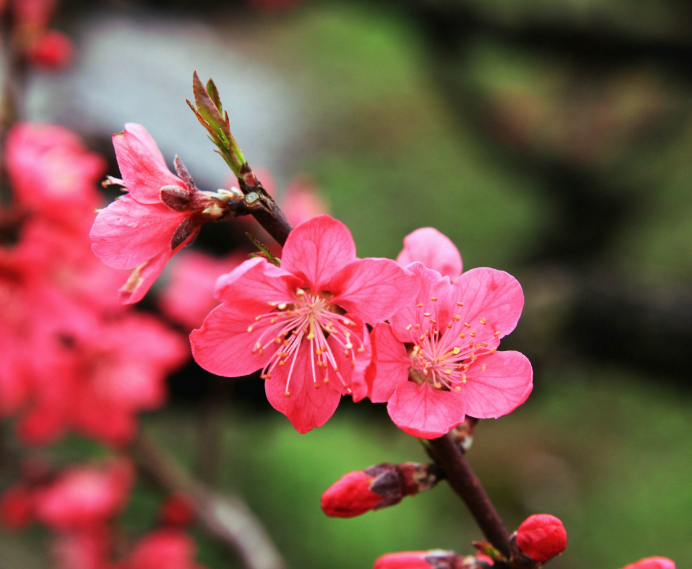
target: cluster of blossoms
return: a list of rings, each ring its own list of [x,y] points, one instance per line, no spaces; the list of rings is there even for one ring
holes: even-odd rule
[[[23,529],[33,522],[43,525],[53,533],[51,549],[57,569],[203,569],[194,563],[195,549],[193,541],[183,530],[193,519],[180,498],[172,495],[162,506],[159,526],[127,548],[127,553],[116,560],[112,554],[115,537],[114,527],[118,517],[125,509],[134,478],[134,469],[128,459],[119,459],[103,466],[91,465],[73,466],[55,474],[46,467],[37,470],[36,465],[23,473],[23,479],[7,490],[0,501],[0,522],[12,529]]]
[[[74,53],[74,47],[70,38],[61,32],[48,28],[56,8],[57,0],[0,0],[0,16],[5,18],[11,23],[11,41],[16,51],[24,57],[33,66],[44,69],[55,69],[64,67],[72,61]]]

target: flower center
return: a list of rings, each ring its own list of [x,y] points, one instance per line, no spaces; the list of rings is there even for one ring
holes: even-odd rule
[[[501,334],[483,317],[470,322],[462,322],[460,314],[456,314],[446,323],[438,322],[436,304],[431,312],[425,312],[421,302],[418,306],[417,324],[409,324],[406,329],[421,333],[413,344],[408,344],[408,354],[412,361],[411,379],[420,385],[427,381],[435,388],[447,391],[460,391],[462,385],[466,383],[466,375],[469,369],[479,357],[494,354]],[[458,308],[464,307],[462,301],[456,303]],[[437,298],[430,298],[433,303],[437,302]],[[481,363],[483,372],[487,366]]]
[[[340,307],[330,302],[334,295],[327,292],[316,293],[302,289],[296,289],[294,302],[268,302],[272,310],[255,318],[256,322],[247,329],[249,333],[260,327],[264,328],[252,351],[261,355],[268,349],[277,346],[275,351],[261,373],[262,379],[270,379],[276,367],[290,365],[286,383],[285,396],[290,396],[289,386],[301,344],[306,340],[309,344],[311,369],[314,387],[318,389],[321,385],[330,383],[330,373],[339,379],[349,393],[350,389],[339,368],[334,350],[340,350],[354,367],[356,362],[356,354],[364,351],[362,340],[351,330],[356,324],[344,315]]]

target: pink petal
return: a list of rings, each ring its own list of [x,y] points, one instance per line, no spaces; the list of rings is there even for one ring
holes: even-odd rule
[[[334,275],[341,269],[351,262],[356,260],[356,250],[354,241],[348,228],[342,223],[325,214],[311,219],[295,227],[289,236],[283,249],[282,264],[283,269],[305,280],[307,286],[314,292],[324,291]]]
[[[327,288],[336,294],[332,302],[357,315],[370,324],[375,324],[390,317],[399,310],[412,303],[415,295],[419,289],[419,284],[414,276],[406,272],[393,261],[386,259],[367,258],[353,261],[336,273]]]
[[[527,357],[517,351],[498,351],[491,355],[479,357],[470,367],[466,374],[467,382],[463,385],[460,393],[466,401],[466,413],[475,418],[483,419],[500,417],[509,413],[525,402],[532,390],[532,380],[533,374],[531,365]]]
[[[397,387],[387,406],[388,412],[394,423],[405,432],[413,436],[429,439],[441,437],[463,421],[465,417],[465,402],[458,392],[450,391],[444,391],[433,388],[427,381],[420,386],[413,382],[409,381]]]
[[[419,228],[404,238],[404,248],[396,259],[399,264],[405,267],[415,262],[420,262],[428,268],[437,271],[443,276],[447,276],[454,280],[462,273],[462,258],[457,248],[449,238],[433,227]]]
[[[153,138],[143,126],[137,123],[128,122],[130,123],[125,123],[125,130],[134,135],[154,159],[158,161],[161,165],[166,166],[165,160],[157,144]]]
[[[121,304],[133,304],[140,301],[145,295],[159,276],[174,253],[173,251],[166,250],[134,269],[127,281],[118,291],[118,297]]]
[[[440,276],[438,272],[427,268],[417,262],[409,266],[406,270],[415,276],[419,284],[420,288],[416,298],[406,304],[394,315],[389,319],[395,336],[402,342],[413,343],[417,342],[422,330],[430,327],[429,321],[430,317],[440,323],[441,330],[453,314],[453,309],[458,309],[451,296],[452,288],[449,278]],[[416,324],[420,324],[421,328],[416,328]],[[426,318],[425,314],[431,314]]]
[[[408,382],[408,375],[411,362],[407,354],[404,344],[395,338],[390,325],[382,323],[376,325],[370,336],[373,348],[373,363],[375,375],[372,381],[372,393],[370,398],[374,403],[387,402],[392,396],[396,387]]]
[[[175,212],[162,204],[144,205],[125,195],[99,212],[90,233],[90,237],[93,241],[92,248],[96,256],[109,266],[119,269],[127,269],[136,267],[165,251],[170,251],[172,238],[180,224],[186,217],[185,213]]]
[[[170,171],[162,160],[160,152],[155,152],[151,146],[151,142],[142,140],[134,133],[127,130],[121,133],[113,135],[113,142],[120,172],[129,193],[134,199],[143,204],[155,204],[160,203],[160,191],[163,186],[172,185],[185,187],[184,182]]]
[[[243,304],[229,303],[216,307],[206,318],[201,328],[193,331],[190,336],[193,357],[200,366],[214,374],[229,377],[242,377],[260,369],[268,362],[275,349],[267,350],[262,356],[258,352],[252,353],[262,332],[260,328],[248,333],[248,328],[255,323],[256,312],[248,312]]]
[[[521,314],[524,302],[522,287],[517,280],[506,272],[488,268],[476,268],[465,273],[454,282],[453,289],[453,301],[463,301],[463,307],[459,312],[462,322],[468,322],[477,331],[483,329],[483,336],[493,336],[494,332],[499,331],[498,338],[502,338],[514,330]],[[480,319],[485,319],[486,324],[482,324]]]
[[[286,303],[296,302],[295,292],[303,282],[287,271],[268,262],[264,258],[257,257],[246,261],[229,273],[218,278],[214,294],[217,299],[228,303],[262,305],[262,307],[255,307],[253,317],[270,310],[269,302]]]
[[[355,323],[353,330],[362,344],[363,352],[356,352],[355,367],[350,356],[346,357],[343,352],[343,348],[332,335],[327,339],[335,358],[337,366],[350,390],[354,402],[359,402],[370,394],[370,385],[366,381],[366,372],[372,360],[372,350],[369,333],[365,324],[362,320],[353,314],[348,313],[345,315]],[[339,387],[340,381],[336,382],[336,378],[332,378],[335,382],[334,387]],[[348,389],[344,388],[341,393],[348,394]]]
[[[309,345],[304,340],[299,347],[287,389],[291,396],[285,396],[290,369],[293,362],[293,356],[289,357],[285,366],[278,366],[274,368],[271,379],[266,380],[265,387],[268,400],[273,407],[285,415],[299,433],[306,433],[314,428],[324,425],[334,413],[341,398],[338,378],[331,376],[329,384],[319,383],[320,387],[315,389],[310,360]]]

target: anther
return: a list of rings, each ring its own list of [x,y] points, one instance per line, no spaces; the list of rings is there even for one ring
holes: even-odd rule
[[[455,355],[456,355],[460,353],[460,348],[458,347],[454,347],[453,351]]]
[[[497,331],[494,333],[495,337],[499,337],[501,333],[499,332],[501,331]]]
[[[459,307],[463,307],[464,306],[463,302],[457,302],[457,304]]]
[[[464,338],[466,337],[466,334],[462,332],[462,333],[459,334],[459,337],[463,339]]]
[[[326,377],[323,379],[323,383],[327,384],[328,382],[329,384],[330,378],[328,377]]]
[[[451,375],[452,371],[451,369],[446,369],[445,371],[444,369],[444,374],[447,375]]]
[[[456,386],[455,389],[456,392],[461,391],[461,388],[458,386]]]
[[[422,302],[421,304],[420,302],[418,305],[417,303],[417,308],[422,308],[423,306]]]
[[[438,389],[440,389],[442,387],[441,383],[434,383],[434,387]]]
[[[412,324],[409,324],[406,328],[407,331],[411,330],[413,326]]]
[[[486,342],[481,342],[481,346],[486,347],[488,347],[488,343]]]
[[[498,348],[494,347],[490,350],[490,353],[491,355],[495,353],[497,349]]]
[[[431,297],[430,299],[431,301],[435,302],[439,299],[436,297]]]
[[[248,327],[247,332],[250,333],[252,332],[254,328],[253,327],[252,325]]]
[[[429,312],[425,312],[423,315],[426,317],[430,317],[431,315],[431,313]]]
[[[277,306],[277,308],[280,310],[285,310],[287,306],[287,304],[286,303],[282,303]]]
[[[486,364],[483,364],[482,367],[482,371],[485,371],[486,369]]]
[[[486,325],[487,324],[487,320],[484,318],[482,318],[481,317],[480,322],[482,325]]]
[[[470,328],[470,324],[466,322],[465,322],[464,326],[467,328]]]
[[[284,391],[284,396],[288,397],[290,396],[290,392],[286,391],[285,393]]]
[[[476,337],[476,332],[472,330],[470,332],[470,336],[472,337]]]

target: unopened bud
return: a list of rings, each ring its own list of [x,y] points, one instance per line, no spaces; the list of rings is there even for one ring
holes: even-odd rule
[[[29,63],[38,68],[49,70],[60,69],[64,68],[70,64],[74,58],[74,45],[69,37],[59,31],[53,30],[48,30],[42,34],[27,47],[26,54]]]
[[[429,551],[418,551],[391,553],[382,556],[376,560],[373,569],[462,569],[464,561],[452,551],[436,550]]]
[[[626,566],[624,569],[676,569],[675,563],[670,559],[662,557],[650,557],[648,558],[642,559],[632,564]]]
[[[176,493],[167,497],[161,506],[159,513],[159,518],[162,524],[178,526],[185,526],[193,523],[195,516],[193,503],[191,497],[183,493]]]
[[[383,463],[361,471],[351,472],[345,475],[323,493],[321,503],[322,509],[328,516],[345,518],[357,516],[372,510],[383,508],[399,503],[405,496],[414,495],[435,486],[441,477],[438,467],[431,464],[419,463],[406,463],[397,465],[390,463]]]
[[[561,521],[556,517],[546,514],[537,514],[529,517],[521,524],[513,536],[513,540],[520,553],[527,556],[539,564],[544,562],[560,554],[567,548],[567,534]]]

